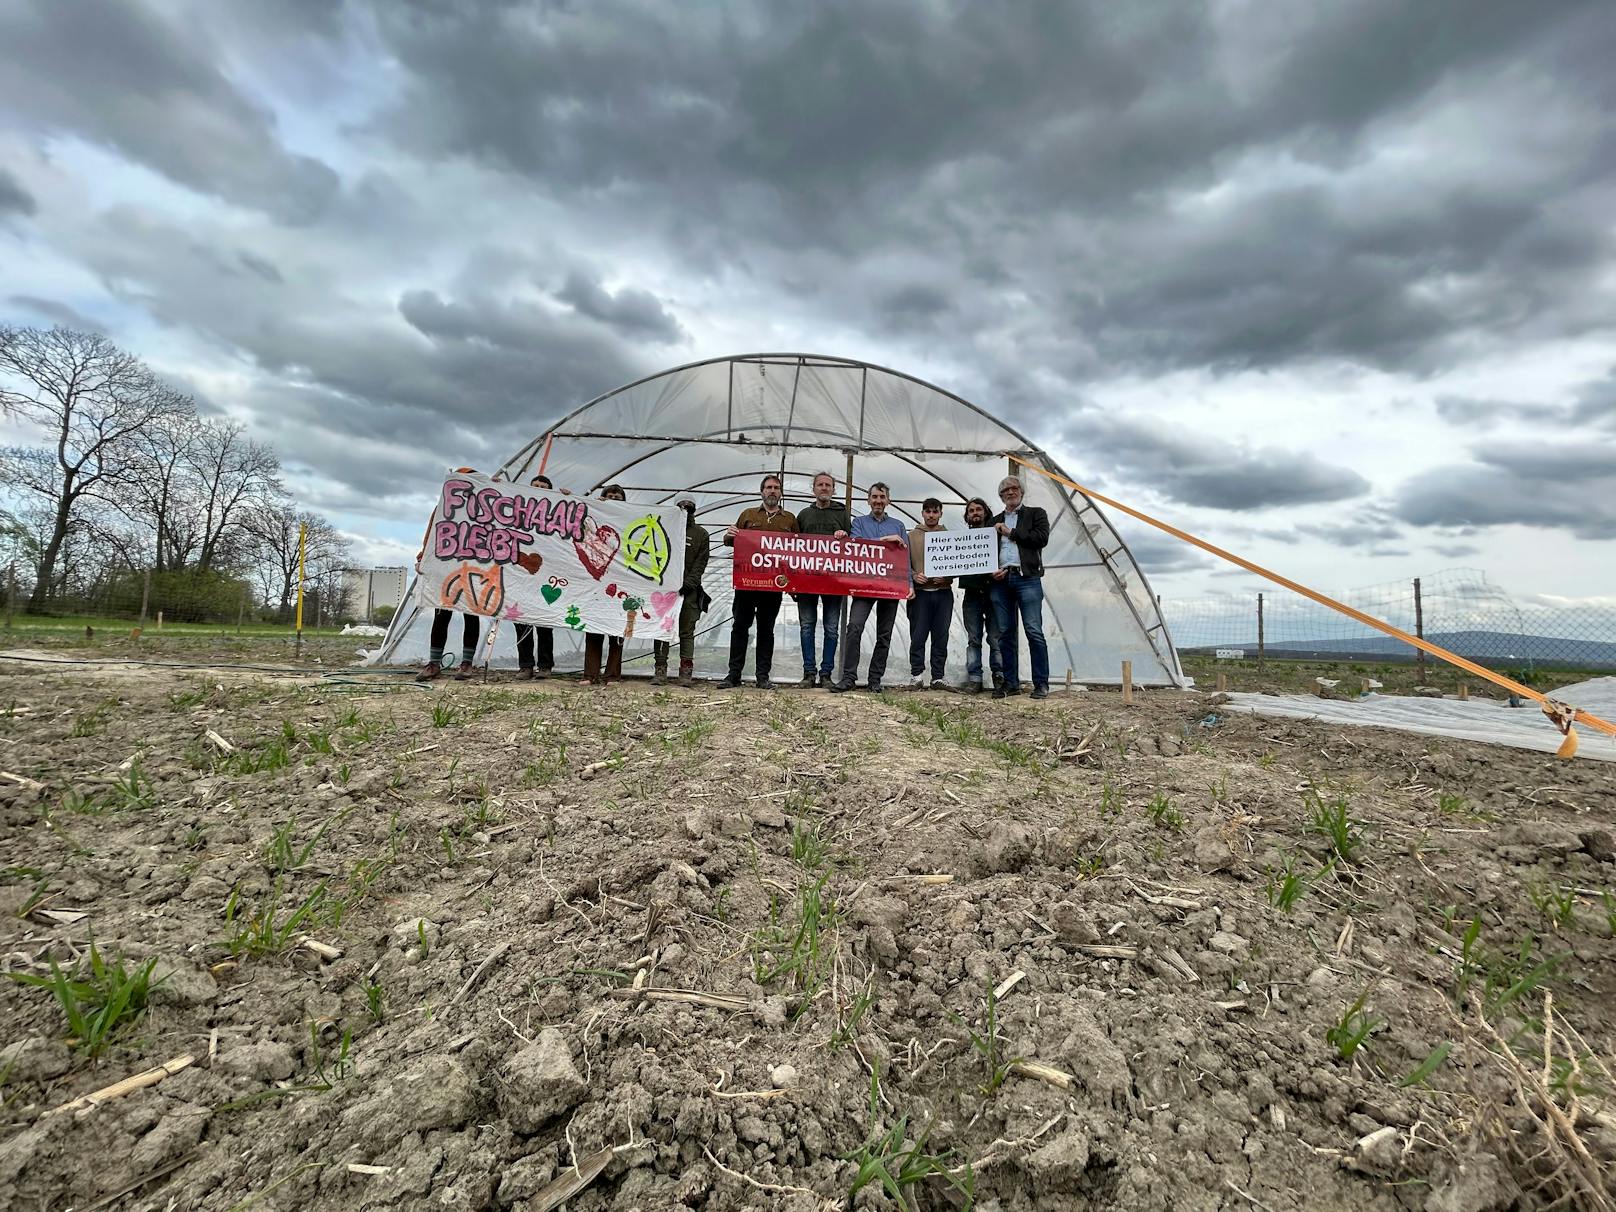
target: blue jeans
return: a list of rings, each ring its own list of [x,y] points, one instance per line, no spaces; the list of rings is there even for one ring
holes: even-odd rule
[[[839,596],[802,594],[796,597],[798,609],[804,674],[812,674],[815,670],[815,636],[817,619],[822,617],[824,637],[819,672],[827,678],[831,676],[834,666],[838,640],[840,606],[845,599]]]
[[[1042,626],[1043,591],[1040,577],[1028,577],[1012,571],[1001,581],[994,581],[992,589],[995,610],[1000,630],[1000,658],[1007,688],[1015,689],[1020,687],[1019,658],[1016,623],[1018,614],[1027,638],[1034,688],[1047,687],[1049,678],[1048,650]]]
[[[967,636],[967,654],[966,677],[968,682],[980,685],[983,681],[982,655],[984,630],[986,634],[991,674],[996,678],[1002,675],[1002,665],[1000,653],[1000,627],[990,588],[963,590],[961,610]]]

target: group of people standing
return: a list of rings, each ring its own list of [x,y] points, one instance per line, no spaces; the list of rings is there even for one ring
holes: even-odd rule
[[[966,692],[985,689],[982,653],[985,639],[992,690],[996,699],[1021,693],[1018,630],[1026,634],[1032,677],[1032,698],[1044,698],[1048,691],[1048,650],[1042,627],[1042,553],[1049,540],[1049,521],[1045,510],[1023,504],[1023,487],[1017,477],[1006,477],[998,487],[1003,509],[994,515],[981,497],[969,500],[963,518],[967,528],[993,527],[997,535],[998,570],[958,579],[967,638]],[[955,601],[953,578],[928,576],[925,566],[925,534],[944,530],[942,501],[930,497],[922,503],[922,525],[910,529],[888,513],[890,489],[878,481],[868,487],[868,512],[855,518],[835,498],[836,481],[829,472],[818,472],[813,479],[814,502],[795,515],[784,507],[782,477],[767,474],[760,484],[761,505],[745,510],[723,536],[729,546],[739,530],[763,530],[844,537],[908,548],[911,586],[908,600],[911,686],[924,688],[929,663],[930,686],[944,686],[948,642]],[[875,638],[864,688],[881,691],[899,602],[894,598],[797,595],[803,666],[800,687],[846,692],[856,688],[863,636],[872,612],[876,617]],[[755,674],[758,687],[771,687],[775,624],[782,596],[779,592],[736,590],[727,674],[720,687],[741,685],[753,622],[757,624]],[[845,599],[849,610],[841,679],[834,680],[841,606]]]
[[[1050,536],[1046,510],[1024,504],[1022,482],[1012,475],[998,484],[1002,509],[995,514],[980,496],[969,499],[962,518],[967,529],[993,528],[997,536],[998,570],[958,578],[959,604],[967,635],[966,693],[980,693],[990,685],[995,699],[1021,693],[1018,632],[1026,634],[1034,699],[1048,693],[1048,650],[1042,627],[1042,555]],[[955,596],[955,578],[928,576],[925,566],[925,535],[944,530],[942,501],[931,497],[922,502],[922,524],[911,529],[889,514],[890,489],[879,481],[868,487],[868,512],[855,518],[837,499],[834,475],[821,471],[812,478],[814,501],[796,514],[785,508],[783,477],[770,473],[761,480],[759,505],[744,510],[722,536],[729,547],[741,529],[813,534],[908,548],[911,588],[906,602],[910,627],[910,684],[917,688],[943,686]],[[857,687],[863,635],[873,613],[876,635],[863,688],[881,691],[899,602],[894,598],[803,594],[797,596],[803,669],[799,686],[847,693]],[[772,687],[775,628],[783,594],[775,591],[735,590],[727,672],[720,688],[741,686],[749,646],[755,648],[754,676],[760,689]],[[702,585],[710,554],[710,533],[695,521],[696,502],[688,498],[676,502],[688,515],[678,631],[678,684],[693,685],[696,625],[712,601]],[[520,621],[515,627],[520,678],[546,678],[554,669],[554,638],[552,629]],[[589,633],[585,640],[584,681],[601,686],[621,677],[623,638]],[[429,661],[416,680],[429,681],[441,676],[453,610],[437,607],[430,627]],[[454,676],[462,680],[471,677],[480,630],[479,615],[464,613],[461,659]],[[653,684],[667,682],[672,643],[655,641]],[[849,615],[840,681],[834,675],[844,601]],[[601,500],[626,501],[624,490],[616,484],[601,489]],[[540,474],[531,486],[554,491],[550,478]]]

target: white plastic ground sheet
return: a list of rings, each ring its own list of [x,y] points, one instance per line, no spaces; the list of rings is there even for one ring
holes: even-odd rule
[[[1266,715],[1316,719],[1333,724],[1387,728],[1428,735],[1486,742],[1551,753],[1557,750],[1563,738],[1533,701],[1518,709],[1492,700],[1369,695],[1359,700],[1322,699],[1309,695],[1275,695],[1234,693],[1227,707]],[[1616,719],[1616,677],[1603,677],[1548,692],[1550,697],[1587,710],[1605,719]],[[1616,740],[1580,726],[1578,757],[1616,762]]]

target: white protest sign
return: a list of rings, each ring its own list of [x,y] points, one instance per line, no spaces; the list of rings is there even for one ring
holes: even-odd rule
[[[493,480],[479,474],[453,473],[443,483],[418,566],[417,595],[423,607],[444,607],[484,616],[614,636],[666,639],[677,633],[686,533],[686,513],[678,507],[656,508],[624,502],[586,499]]]
[[[927,532],[924,537],[924,574],[933,577],[950,577],[995,572],[998,567],[996,532],[991,528],[979,528],[962,531],[945,531]]]

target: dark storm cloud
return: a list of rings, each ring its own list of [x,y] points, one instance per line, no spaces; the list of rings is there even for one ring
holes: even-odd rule
[[[1373,513],[1364,513],[1350,521],[1335,523],[1314,523],[1298,525],[1295,529],[1302,534],[1316,538],[1334,547],[1380,547],[1389,541],[1401,539],[1404,532]]]
[[[1584,540],[1616,539],[1616,444],[1595,442],[1572,445],[1539,443],[1491,444],[1476,448],[1477,463],[1433,468],[1408,480],[1397,493],[1393,510],[1402,520],[1418,526],[1481,527],[1515,524],[1543,528],[1561,528]]]
[[[1616,368],[1604,378],[1586,385],[1578,394],[1576,404],[1573,410],[1573,420],[1580,422],[1593,422],[1616,429]]]
[[[1616,24],[1606,0],[1352,0],[1320,5],[1153,4],[990,5],[838,0],[804,6],[360,1],[183,7],[67,1],[0,6],[0,126],[32,140],[42,162],[69,163],[52,141],[78,137],[259,216],[188,204],[184,221],[126,204],[64,227],[54,249],[98,276],[113,299],[253,367],[248,404],[294,463],[347,481],[359,500],[378,500],[451,461],[486,465],[583,400],[675,359],[667,348],[751,322],[769,334],[852,333],[875,362],[942,366],[950,386],[1035,436],[1062,429],[1083,466],[1188,504],[1234,511],[1353,500],[1370,489],[1358,472],[1306,451],[1307,400],[1297,399],[1296,434],[1231,443],[1241,414],[1178,428],[1072,410],[1096,381],[1183,369],[1222,372],[1341,363],[1415,376],[1553,341],[1612,334],[1616,192]],[[1598,533],[1602,505],[1577,512],[1567,494],[1606,486],[1594,467],[1566,452],[1482,446],[1474,463],[1406,483],[1392,517],[1358,511],[1269,536],[1380,553],[1397,549],[1403,524],[1481,527],[1513,519]],[[1473,432],[1524,419],[1616,428],[1616,371],[1571,404],[1442,397],[1440,420]],[[137,173],[83,190],[86,210],[150,191]],[[56,286],[28,285],[38,315]]]
[[[1196,436],[1152,422],[1085,412],[1071,422],[1061,437],[1063,447],[1075,451],[1086,465],[1113,466],[1133,480],[1184,504],[1235,510],[1336,501],[1358,496],[1370,490],[1368,481],[1352,469],[1325,462],[1308,452],[1293,452],[1271,447],[1247,450],[1217,438]]]
[[[27,191],[14,175],[0,166],[0,217],[9,212],[25,215],[33,215],[37,209],[37,203],[32,194]]]
[[[654,295],[640,289],[625,287],[613,294],[605,289],[598,279],[583,271],[573,270],[556,296],[579,313],[597,320],[630,339],[640,339],[662,344],[675,344],[688,340],[688,335]]]
[[[1479,429],[1488,429],[1508,420],[1536,420],[1563,413],[1563,409],[1558,409],[1549,405],[1508,401],[1489,400],[1455,396],[1439,396],[1434,403],[1437,414],[1444,420],[1456,425]]]
[[[284,456],[367,491],[400,490],[394,472],[431,465],[431,479],[449,462],[494,466],[561,412],[652,369],[645,357],[600,323],[555,303],[470,294],[456,299],[426,288],[406,290],[398,297],[396,313],[377,313],[345,296],[338,275],[317,262],[276,270],[277,281],[241,266],[256,254],[222,250],[217,234],[203,229],[181,230],[124,207],[107,213],[95,239],[84,241],[80,253],[116,298],[139,305],[161,323],[187,327],[230,354],[252,360],[263,374],[250,407]],[[382,457],[355,459],[354,449],[384,452],[395,448],[398,468]]]
[[[103,325],[74,308],[58,301],[27,295],[13,295],[8,298],[11,303],[40,318],[50,325],[57,325],[85,332],[99,333],[104,331]]]
[[[50,3],[0,5],[0,44],[6,48],[6,70],[0,73],[0,109],[43,130],[74,134],[107,146],[185,186],[294,222],[310,221],[326,206],[338,187],[335,172],[315,159],[288,152],[277,140],[272,115],[245,97],[211,61],[214,57],[197,22],[172,22],[136,4],[99,4],[84,0],[54,0]]]
[[[1127,11],[1097,4],[1001,10],[978,5],[814,5],[792,10],[644,5],[539,10],[492,4],[378,9],[380,34],[408,72],[401,103],[381,124],[398,142],[428,155],[466,154],[529,178],[546,194],[615,209],[663,230],[700,273],[738,259],[762,272],[813,247],[833,258],[806,292],[898,339],[936,324],[890,294],[862,254],[875,247],[909,249],[934,264],[933,290],[957,302],[949,330],[965,342],[999,335],[1003,289],[1030,301],[1077,341],[1035,333],[1018,345],[1076,377],[1128,368],[1269,366],[1323,357],[1429,371],[1465,355],[1476,335],[1585,330],[1606,323],[1605,311],[1578,303],[1598,292],[1612,237],[1598,199],[1616,148],[1599,113],[1612,92],[1599,50],[1616,59],[1616,26],[1594,1],[1529,8],[1507,3],[1358,3],[1271,12],[1263,22],[1175,4]],[[1484,166],[1430,148],[1416,167],[1373,164],[1378,139],[1469,92],[1482,102],[1496,92],[1499,68],[1525,59],[1544,63],[1563,103],[1587,110],[1587,127],[1510,151],[1511,129],[1491,130],[1500,147]],[[1210,191],[1248,160],[1272,160],[1270,179],[1224,197]]]

